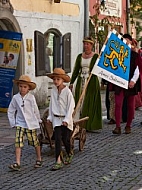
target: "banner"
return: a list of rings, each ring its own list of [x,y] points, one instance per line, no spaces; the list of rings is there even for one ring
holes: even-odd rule
[[[101,52],[93,68],[92,73],[106,80],[123,88],[128,89],[129,72],[130,68],[130,62],[131,50],[131,46],[130,44],[126,44],[126,40],[122,38],[122,36],[117,33],[118,32],[114,30],[109,33],[105,43],[102,48]]]
[[[0,111],[6,112],[12,97],[13,80],[15,76],[16,68],[17,66],[20,49],[22,37],[22,33],[7,31],[0,30]]]

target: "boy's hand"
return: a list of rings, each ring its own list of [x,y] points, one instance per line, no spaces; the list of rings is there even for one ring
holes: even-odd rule
[[[64,126],[68,126],[68,123],[63,121],[62,124]]]

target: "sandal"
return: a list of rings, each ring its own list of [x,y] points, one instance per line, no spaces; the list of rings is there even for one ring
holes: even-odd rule
[[[71,163],[73,158],[73,154],[69,154],[71,155],[67,156],[66,160],[64,162],[65,165],[67,165]]]
[[[38,168],[42,167],[42,161],[36,161],[36,165],[35,163],[34,168]]]
[[[21,168],[20,165],[19,165],[16,163],[13,164],[9,166],[8,167],[13,170],[16,171],[20,171]]]
[[[51,168],[51,171],[55,171],[61,169],[63,167],[63,163],[61,162],[62,163],[57,163],[56,161],[55,165]]]

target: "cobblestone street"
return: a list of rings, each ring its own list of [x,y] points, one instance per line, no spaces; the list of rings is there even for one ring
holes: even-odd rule
[[[51,151],[48,145],[44,145],[42,151],[43,163],[43,167],[38,169],[34,169],[35,159],[36,158],[34,148],[27,145],[27,141],[25,141],[25,145],[22,152],[21,171],[17,172],[11,172],[7,166],[15,161],[14,137],[14,129],[10,129],[7,119],[6,113],[0,113],[0,162],[1,160],[0,169],[0,190],[52,190],[56,189],[59,190],[138,190],[142,189],[142,126],[139,124],[142,120],[142,111],[136,111],[136,115],[132,125],[132,133],[127,135],[122,133],[122,134],[118,136],[111,133],[115,125],[107,125],[106,112],[103,106],[103,122],[104,124],[103,129],[95,133],[87,133],[87,138],[84,149],[81,153],[79,150],[79,143],[77,139],[75,142],[75,156],[71,165],[65,166],[60,171],[50,171],[50,169],[55,160],[53,151]],[[122,131],[124,130],[125,124],[122,124]],[[103,97],[102,103],[104,106],[104,95]]]

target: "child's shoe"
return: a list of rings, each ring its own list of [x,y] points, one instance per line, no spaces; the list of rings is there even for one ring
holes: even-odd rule
[[[64,162],[65,165],[67,165],[71,163],[74,155],[73,154],[69,154],[69,156],[67,156]]]
[[[38,161],[37,159],[35,166],[34,164],[34,168],[38,168],[42,167],[42,161]]]
[[[8,167],[13,170],[16,171],[20,171],[21,169],[20,165],[19,165],[16,163],[13,164],[9,166]]]
[[[63,167],[63,163],[61,162],[62,163],[57,163],[56,161],[55,165],[51,168],[51,171],[55,171],[61,169]]]

